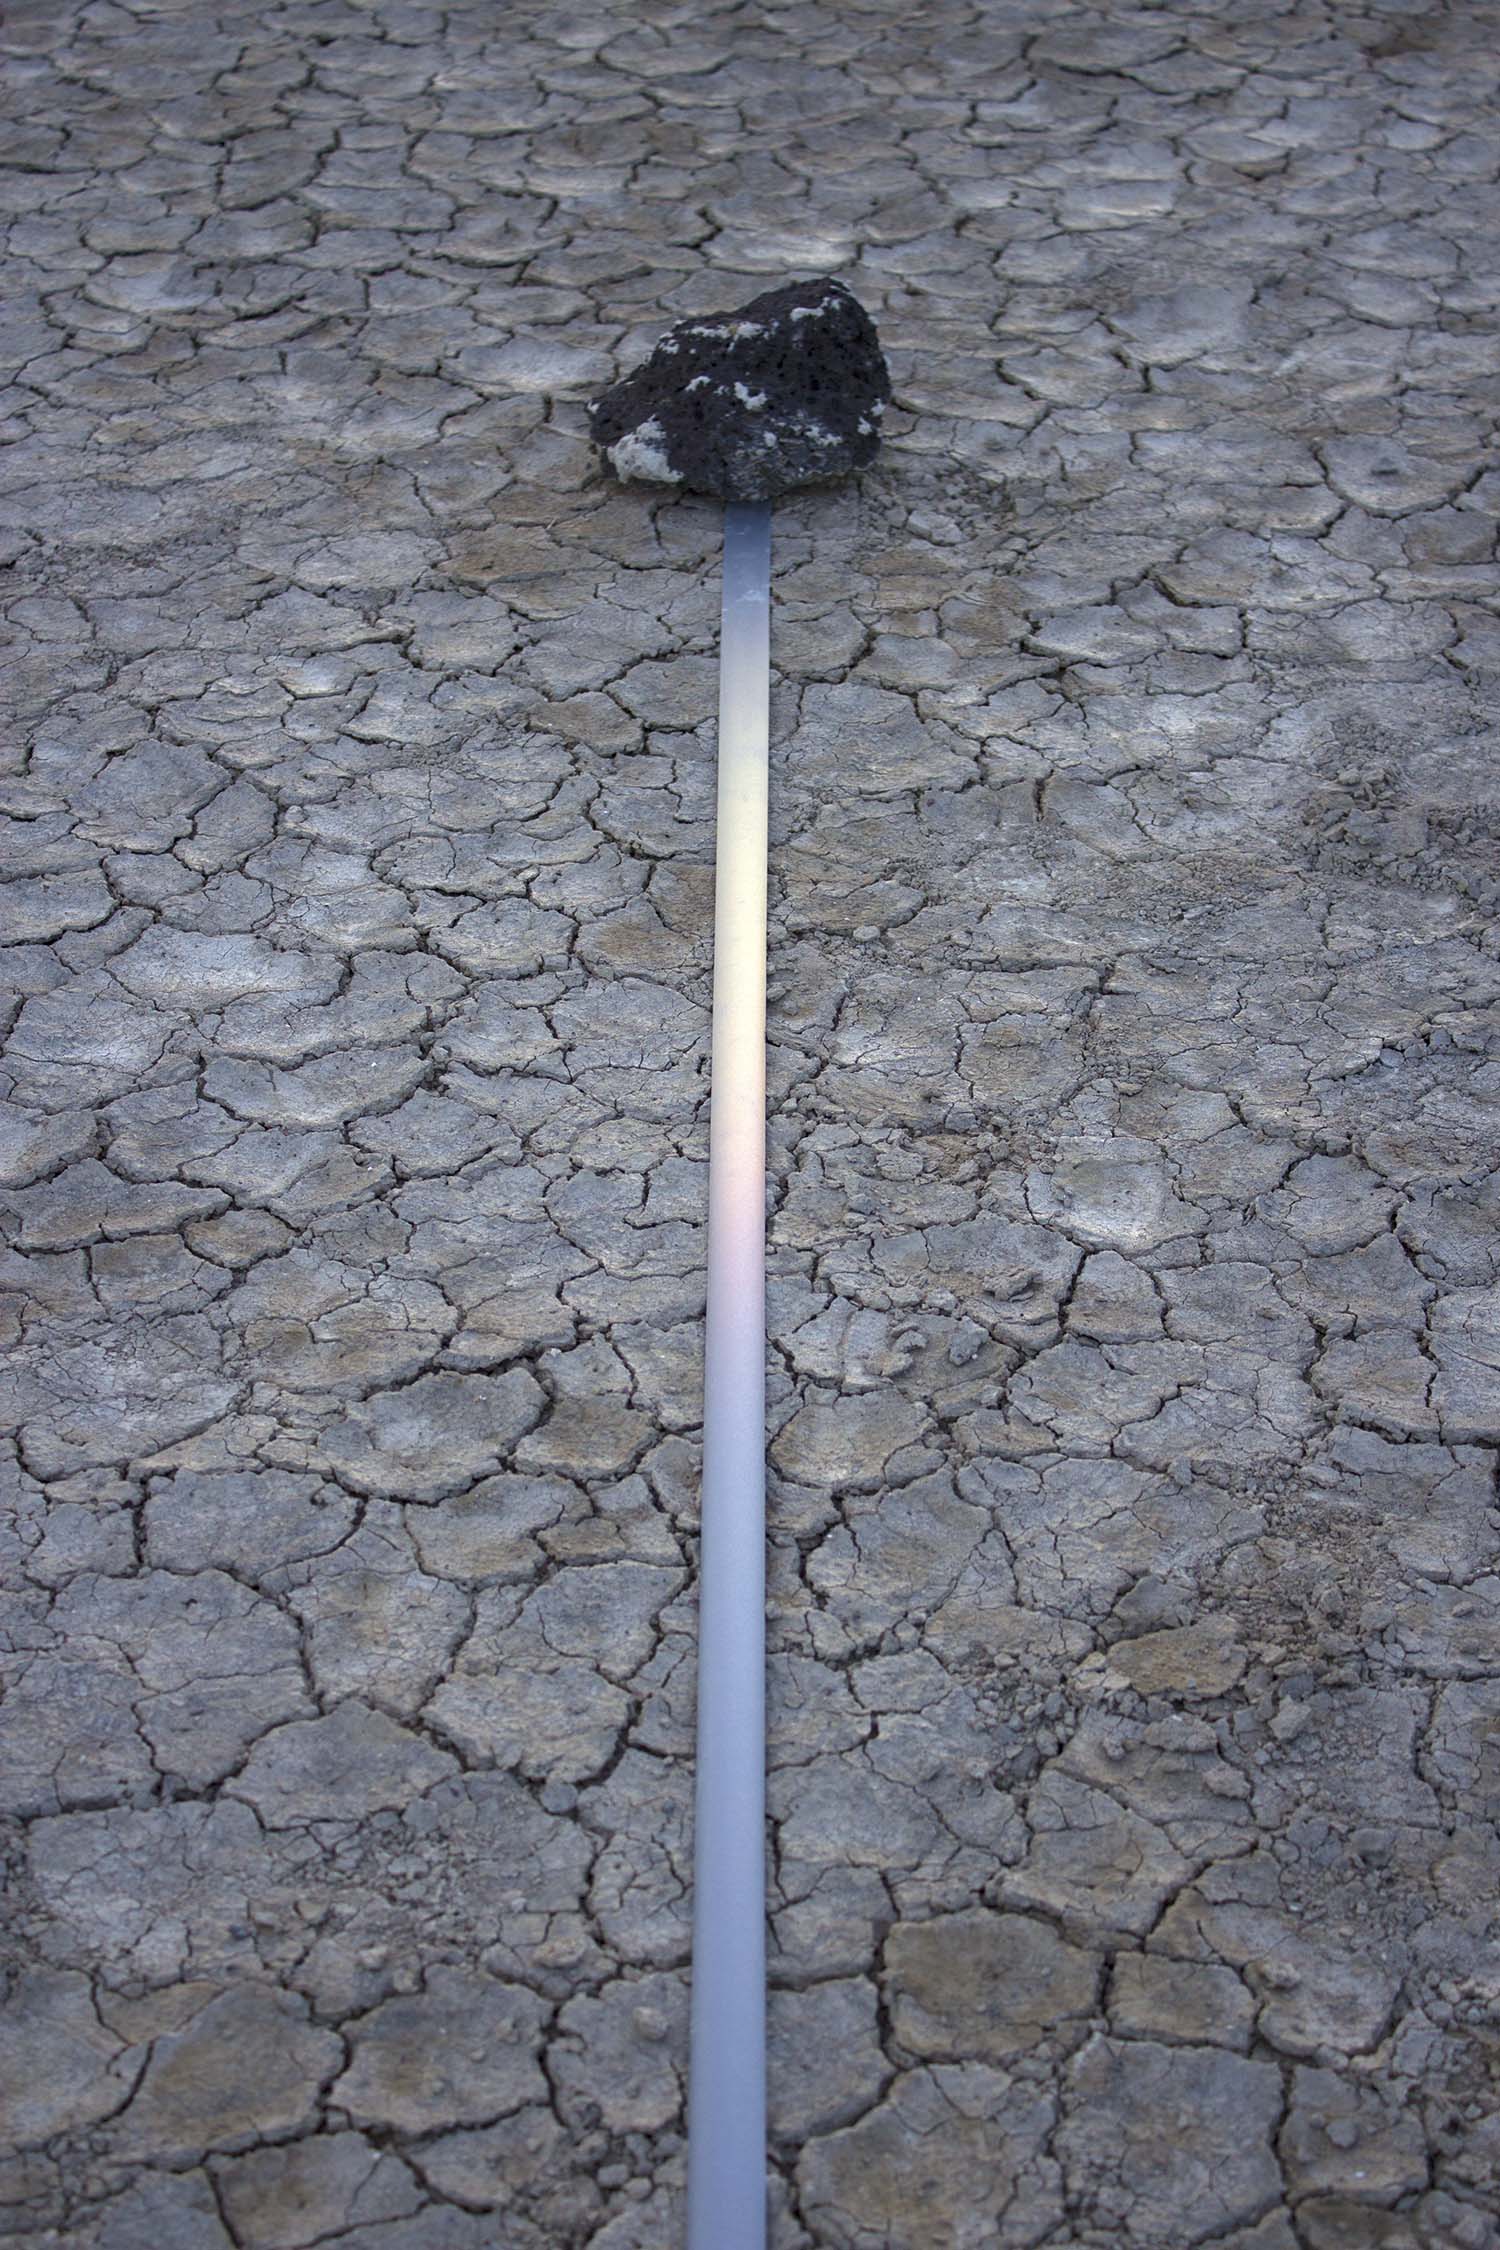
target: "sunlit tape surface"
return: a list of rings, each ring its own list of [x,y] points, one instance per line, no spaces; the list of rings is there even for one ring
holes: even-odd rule
[[[765,1046],[770,508],[730,505],[725,520],[719,716],[704,1445],[700,1574],[688,2196],[688,2250],[764,2250],[766,2188],[764,1767],[765,1567]]]

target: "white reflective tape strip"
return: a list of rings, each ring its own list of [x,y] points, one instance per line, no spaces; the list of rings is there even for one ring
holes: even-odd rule
[[[765,2250],[767,2205],[765,2014],[765,1054],[768,806],[770,506],[731,505],[726,508],[721,631],[702,1519],[700,1558],[690,2073],[688,2103],[688,2250]]]

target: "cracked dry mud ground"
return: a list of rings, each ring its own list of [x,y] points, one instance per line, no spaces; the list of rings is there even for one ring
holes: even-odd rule
[[[585,444],[585,401],[671,323],[792,276],[837,270],[877,318],[898,392],[875,471],[777,510],[771,873],[773,2121],[776,2249],[1486,2250],[1500,2171],[1497,1137],[1494,334],[1496,12],[1486,7],[860,5],[163,5],[16,8],[7,25],[9,683],[26,739],[8,787],[12,1016],[3,1133],[11,1352],[4,1791],[11,1826],[8,2234],[88,2250],[660,2250],[681,2226],[719,512],[612,485]]]

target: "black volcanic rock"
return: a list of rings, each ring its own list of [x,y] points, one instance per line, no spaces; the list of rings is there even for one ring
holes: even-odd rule
[[[765,291],[735,313],[679,323],[665,335],[645,363],[589,405],[590,433],[620,478],[637,478],[742,502],[767,501],[795,487],[834,480],[867,465],[878,448],[881,416],[892,389],[873,323],[853,294],[834,277]]]

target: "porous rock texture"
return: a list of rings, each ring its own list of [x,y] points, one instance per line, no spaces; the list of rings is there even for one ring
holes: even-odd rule
[[[1484,2250],[1495,2244],[1500,1352],[1494,370],[1497,49],[1487,9],[1339,2],[693,6],[48,0],[6,14],[6,738],[5,1429],[3,1777],[10,1977],[0,2021],[8,2240],[94,2250],[664,2250],[682,2223],[720,505],[618,485],[591,446],[586,405],[663,334],[796,272],[837,271],[877,322],[895,388],[880,456],[860,478],[776,506],[770,1006],[771,2020],[775,2250]]]
[[[590,431],[619,477],[663,483],[740,502],[765,502],[797,487],[834,481],[873,460],[891,388],[873,323],[845,284],[832,277],[765,291],[732,314],[677,323],[660,341],[646,363],[590,405]]]

